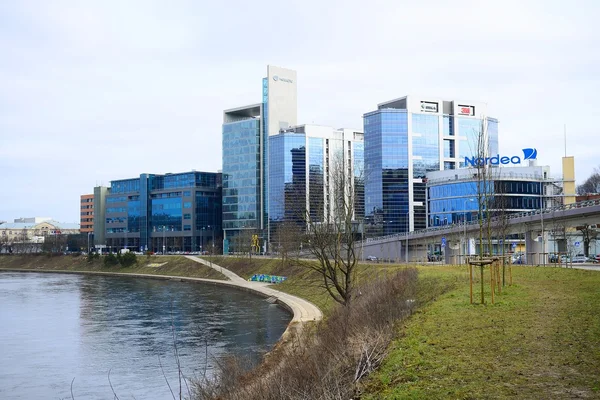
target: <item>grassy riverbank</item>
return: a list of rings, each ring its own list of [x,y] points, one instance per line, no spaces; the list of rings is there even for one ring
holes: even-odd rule
[[[496,298],[496,305],[489,304],[490,294],[486,293],[486,305],[469,305],[467,268],[447,266],[420,266],[416,298],[422,307],[398,327],[397,338],[388,348],[388,355],[381,368],[370,376],[360,390],[362,399],[513,398],[600,398],[600,272],[572,269],[529,267],[513,267],[514,286],[506,287]],[[138,264],[128,268],[118,266],[106,268],[98,259],[89,264],[84,257],[0,256],[0,268],[148,273],[218,279],[223,278],[220,273],[184,257],[170,256],[139,257]],[[257,273],[288,276],[288,280],[275,286],[279,290],[305,298],[318,306],[329,316],[335,306],[320,286],[317,277],[301,267],[282,264],[279,259],[212,257],[213,261],[247,279]],[[359,282],[363,283],[395,272],[405,267],[379,264],[361,264],[358,273]],[[475,300],[479,296],[475,285]]]
[[[89,262],[85,256],[61,255],[57,256],[41,255],[1,255],[0,260],[0,268],[21,269],[50,271],[93,272],[102,272],[180,276],[187,277],[213,279],[226,279],[223,275],[211,268],[181,256],[138,256],[136,264],[127,268],[120,265],[105,266],[102,259],[95,259]]]
[[[468,287],[464,286],[443,295],[407,320],[400,332],[401,336],[390,347],[390,352],[382,368],[371,376],[364,399],[438,399],[453,398],[457,399],[514,398],[539,399],[600,398],[600,272],[569,269],[529,267],[517,267],[512,270],[515,284],[496,297],[496,305],[470,305],[468,299]]]
[[[309,300],[323,311],[326,316],[331,313],[336,304],[321,286],[321,278],[317,274],[291,262],[283,265],[281,259],[249,258],[217,257],[207,257],[217,264],[234,272],[247,280],[254,274],[268,274],[286,276],[288,280],[276,285],[275,289]],[[425,303],[460,283],[464,284],[469,281],[466,272],[451,266],[419,267],[419,284],[418,299],[421,303]],[[391,275],[406,266],[400,265],[375,263],[361,263],[357,269],[357,279],[359,285],[370,281],[382,276]]]

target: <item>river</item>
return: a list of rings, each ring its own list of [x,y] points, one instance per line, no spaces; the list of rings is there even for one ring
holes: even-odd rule
[[[243,354],[255,362],[277,342],[291,319],[291,315],[279,306],[270,304],[260,297],[231,288],[207,284],[124,277],[38,273],[0,272],[0,399],[70,399],[72,380],[74,399],[113,399],[110,382],[119,398],[172,399],[165,376],[178,399],[179,386],[175,348],[178,352],[181,369],[187,378],[210,373],[216,359],[225,354]],[[187,397],[188,391],[183,383],[183,393]]]

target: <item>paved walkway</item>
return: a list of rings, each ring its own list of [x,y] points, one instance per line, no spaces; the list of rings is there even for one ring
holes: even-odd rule
[[[222,283],[243,288],[260,293],[268,297],[274,298],[289,308],[293,313],[293,317],[291,323],[296,322],[318,321],[322,319],[322,313],[320,309],[313,304],[301,298],[271,288],[269,283],[248,281],[242,278],[233,272],[214,263],[194,256],[185,256],[189,259],[210,267],[221,273],[227,277],[230,281],[217,281]],[[214,279],[210,281],[216,282]]]

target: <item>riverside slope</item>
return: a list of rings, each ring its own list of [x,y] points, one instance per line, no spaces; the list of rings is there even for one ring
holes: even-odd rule
[[[269,287],[270,283],[248,281],[242,278],[233,272],[211,262],[194,256],[185,256],[189,259],[210,267],[221,273],[227,277],[230,281],[219,281],[203,279],[204,280],[238,287],[253,291],[275,299],[292,311],[293,315],[290,325],[294,323],[303,323],[311,321],[315,322],[321,320],[323,316],[321,310],[312,303],[300,298],[277,290]],[[285,336],[289,329],[289,326],[284,335]]]

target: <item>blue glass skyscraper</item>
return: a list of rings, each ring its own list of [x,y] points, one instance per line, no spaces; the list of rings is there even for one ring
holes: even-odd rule
[[[268,65],[266,77],[262,79],[262,102],[252,105],[224,110],[222,133],[223,153],[223,219],[224,239],[223,248],[225,255],[229,252],[231,244],[232,252],[236,250],[232,241],[237,237],[247,242],[247,235],[260,235],[262,248],[268,240],[268,230],[269,190],[268,184],[269,136],[278,135],[281,129],[285,129],[297,123],[297,80],[295,71]]]
[[[370,235],[388,234],[422,229],[427,226],[426,172],[459,168],[464,167],[464,158],[477,152],[477,140],[482,132],[490,155],[498,152],[498,133],[497,120],[486,116],[487,106],[482,103],[407,96],[379,104],[377,110],[364,114],[365,156],[365,218],[367,229]]]

